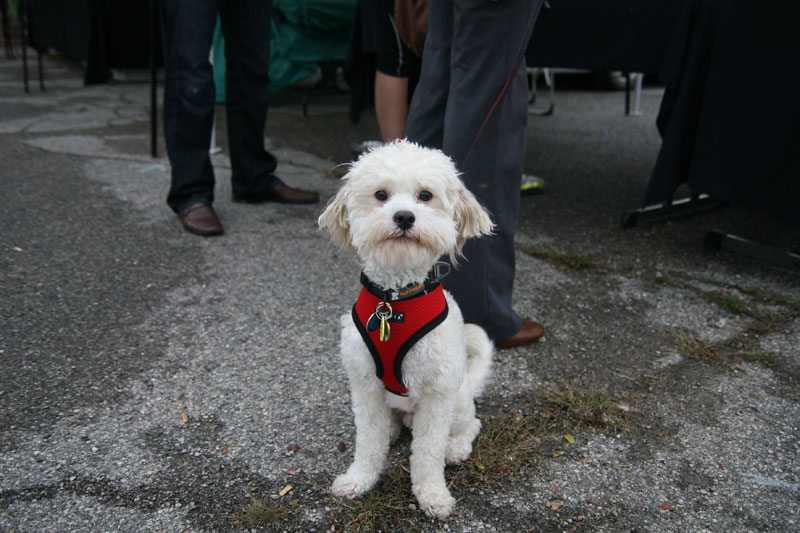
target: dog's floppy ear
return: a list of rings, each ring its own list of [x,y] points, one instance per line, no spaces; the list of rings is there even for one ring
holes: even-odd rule
[[[341,189],[329,202],[326,208],[318,219],[318,224],[320,228],[327,228],[330,233],[331,239],[335,244],[343,249],[353,249],[350,241],[348,217],[344,189]]]
[[[494,225],[485,209],[481,206],[473,194],[462,185],[459,190],[458,197],[455,207],[455,218],[458,230],[456,253],[460,255],[462,247],[468,239],[485,235],[491,235],[494,229]]]

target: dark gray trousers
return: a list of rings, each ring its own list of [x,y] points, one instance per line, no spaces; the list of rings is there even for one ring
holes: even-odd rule
[[[406,131],[409,139],[424,145],[439,148],[453,158],[467,186],[490,213],[496,228],[495,236],[469,240],[464,250],[466,258],[442,283],[451,292],[462,310],[466,321],[481,325],[492,338],[500,340],[513,336],[521,329],[521,318],[512,310],[512,293],[515,271],[514,235],[518,221],[521,177],[524,157],[527,114],[528,92],[524,53],[543,0],[429,0],[429,29],[424,51],[421,78],[411,104]]]

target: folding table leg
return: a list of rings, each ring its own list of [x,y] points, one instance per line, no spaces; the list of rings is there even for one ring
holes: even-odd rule
[[[630,228],[639,223],[654,222],[691,214],[724,206],[724,202],[712,198],[705,194],[697,194],[686,198],[626,211],[623,215],[621,225],[624,228]]]
[[[753,242],[749,240],[714,229],[707,234],[704,240],[704,246],[714,249],[723,249],[797,271],[800,271],[800,256],[789,251],[795,232],[787,226],[782,226],[776,241],[775,246],[771,247]]]

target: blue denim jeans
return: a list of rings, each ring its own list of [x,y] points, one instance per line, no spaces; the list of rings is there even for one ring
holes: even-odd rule
[[[269,99],[270,26],[272,0],[162,0],[162,21],[165,64],[164,105],[164,126],[167,149],[172,169],[172,177],[167,203],[176,212],[192,202],[213,202],[215,179],[209,156],[209,152],[215,107],[215,92],[212,66],[209,57],[216,22],[219,15],[226,46],[226,113],[234,199],[246,200],[263,194],[277,183],[274,173],[278,161],[264,147],[264,135]]]

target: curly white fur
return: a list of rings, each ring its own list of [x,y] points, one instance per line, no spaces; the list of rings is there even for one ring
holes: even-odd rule
[[[355,458],[348,471],[335,479],[331,489],[334,494],[349,498],[359,497],[374,486],[383,468],[391,439],[398,434],[403,420],[413,429],[410,466],[413,491],[424,513],[443,519],[450,515],[456,503],[446,487],[444,465],[459,463],[467,459],[482,425],[475,415],[474,399],[482,392],[491,368],[493,347],[482,327],[464,323],[460,309],[449,293],[444,292],[450,310],[446,320],[417,342],[403,360],[402,375],[409,394],[403,398],[387,391],[376,375],[373,360],[348,312],[342,317],[341,358],[349,380],[356,431]],[[335,244],[356,252],[368,278],[385,289],[396,289],[412,283],[421,283],[439,257],[449,255],[454,262],[467,239],[490,234],[494,227],[487,213],[464,186],[452,161],[439,150],[427,149],[407,141],[396,141],[361,156],[350,168],[340,189],[319,218],[319,227],[328,229]],[[397,220],[397,213],[411,213],[414,223],[405,229]]]

